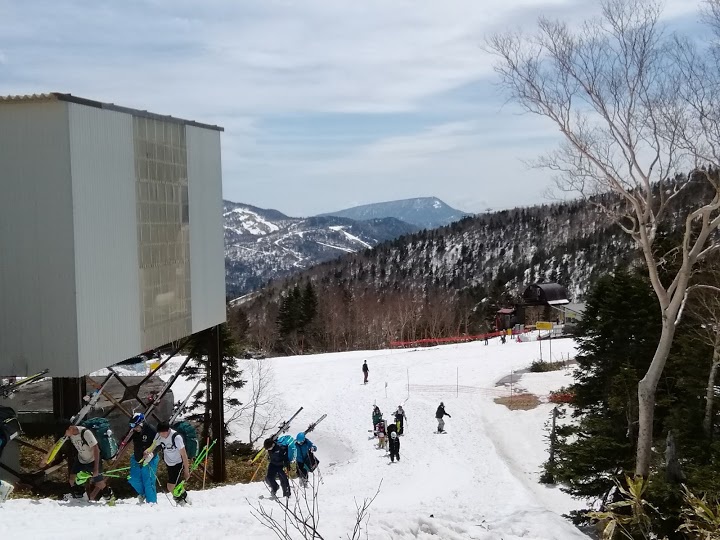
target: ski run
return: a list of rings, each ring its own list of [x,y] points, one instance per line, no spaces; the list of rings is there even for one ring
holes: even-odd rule
[[[543,403],[530,411],[512,411],[492,401],[509,390],[495,386],[497,381],[527,366],[539,356],[539,343],[491,340],[487,346],[480,342],[416,349],[365,351],[267,359],[272,368],[283,421],[303,407],[286,432],[294,437],[324,413],[328,414],[309,436],[318,449],[320,465],[314,476],[323,480],[319,487],[320,531],[326,539],[346,538],[355,524],[356,503],[372,497],[383,482],[369,513],[367,538],[374,540],[427,539],[457,540],[574,539],[588,538],[560,515],[583,506],[558,489],[538,484],[542,463],[547,456],[546,423],[553,407],[544,398],[548,392],[571,382],[570,370],[515,376],[514,390],[524,389],[540,396]],[[276,515],[283,510],[271,499],[263,481],[189,492],[192,505],[176,507],[171,498],[159,493],[157,505],[139,505],[136,499],[118,500],[115,506],[71,505],[55,500],[8,499],[0,508],[0,535],[4,538],[77,539],[79,527],[108,538],[277,538],[252,515],[253,508],[261,504]],[[377,440],[371,437],[373,404],[377,404],[387,421],[401,403],[407,416],[400,451],[401,461],[391,466],[387,451],[377,448]],[[575,355],[573,340],[553,340],[553,359]],[[445,417],[445,434],[437,437],[435,413],[441,400],[451,417]],[[196,383],[180,377],[173,387],[175,396],[185,396]],[[184,359],[174,357],[163,371],[168,378]],[[247,432],[245,425],[231,425],[234,436],[242,440]],[[369,382],[363,385],[362,360],[368,360]],[[161,464],[157,474],[164,479],[165,466]],[[248,375],[252,361],[242,361]]]

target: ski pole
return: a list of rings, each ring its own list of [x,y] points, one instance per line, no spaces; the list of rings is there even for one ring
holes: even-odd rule
[[[76,484],[81,485],[85,483],[92,478],[93,478],[93,474],[86,471],[79,471],[76,476]],[[112,474],[111,473],[126,471],[130,469],[130,467],[125,467],[104,472],[100,473],[103,477],[120,478],[122,477],[122,475]]]
[[[208,452],[205,457],[204,463],[203,480],[202,489],[204,490],[205,488],[206,476],[207,471],[207,467],[209,452]],[[206,447],[209,446],[210,442],[209,435],[206,440]]]
[[[259,470],[263,464],[265,460],[263,458],[259,463],[252,476],[250,480],[250,482],[253,482]]]
[[[212,448],[215,444],[217,440],[213,440],[210,444],[205,446],[195,459],[189,469],[191,475],[200,465],[207,456]],[[173,490],[173,495],[177,497],[181,496],[185,492],[185,488],[186,480],[183,479],[181,482],[177,483],[176,487]]]

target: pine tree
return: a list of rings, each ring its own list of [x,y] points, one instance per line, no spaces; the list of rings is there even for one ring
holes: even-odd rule
[[[208,353],[210,344],[208,339],[207,330],[193,335],[188,346],[188,356],[191,360],[186,367],[184,373],[188,379],[202,381],[200,388],[195,394],[189,406],[189,410],[194,412],[188,416],[188,419],[203,424],[202,437],[204,441],[210,431],[211,405],[208,392]],[[220,326],[220,336],[222,357],[224,396],[224,404],[226,409],[238,407],[242,404],[238,398],[234,396],[234,390],[240,389],[245,385],[246,381],[242,379],[242,371],[238,365],[236,344],[232,338],[228,325],[225,323]],[[226,424],[225,428],[226,436],[230,433]]]

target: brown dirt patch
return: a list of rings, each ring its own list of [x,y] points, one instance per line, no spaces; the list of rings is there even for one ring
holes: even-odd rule
[[[521,394],[515,394],[511,396],[500,397],[494,399],[495,403],[504,405],[511,410],[530,410],[535,408],[540,404],[540,400],[536,395],[528,393]]]

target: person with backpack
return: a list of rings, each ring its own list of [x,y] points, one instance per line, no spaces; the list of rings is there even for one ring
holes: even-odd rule
[[[96,436],[91,429],[81,426],[73,425],[69,420],[65,420],[60,422],[65,434],[78,453],[69,466],[69,482],[71,489],[69,496],[65,495],[66,500],[73,498],[83,498],[86,492],[85,486],[76,484],[77,474],[82,471],[93,474],[89,482],[92,489],[88,495],[88,500],[93,501],[101,494],[103,498],[113,501],[114,497],[112,490],[107,484],[102,474],[103,470],[100,449]]]
[[[170,428],[169,422],[159,422],[157,428],[157,451],[162,450],[163,455],[163,459],[167,467],[168,478],[166,486],[169,493],[172,493],[174,489],[180,480],[181,476],[186,480],[190,479],[189,461],[184,441],[181,434]],[[173,496],[176,504],[183,505],[187,503],[187,491],[185,491],[179,496]]]
[[[306,436],[304,432],[297,433],[295,444],[296,450],[296,469],[297,473],[300,478],[300,482],[303,487],[307,487],[308,477],[308,473],[314,471],[319,462],[313,453],[317,451],[317,448]]]
[[[146,422],[143,413],[136,413],[129,422],[129,426],[134,431],[132,439],[133,445],[133,454],[130,460],[130,468],[129,483],[138,494],[138,501],[153,504],[157,503],[156,477],[159,458],[159,454],[154,455],[147,465],[143,464],[145,451],[151,446],[156,436],[156,431]]]
[[[372,416],[372,423],[374,429],[382,418],[382,414],[378,406],[376,404],[373,409]]]
[[[365,360],[362,367],[362,371],[364,375],[364,384],[367,384],[368,382],[369,369],[367,364],[367,360]]]
[[[386,422],[381,418],[375,428],[376,433],[378,438],[378,449],[384,449],[386,445]]]
[[[443,402],[442,401],[436,411],[436,418],[438,421],[438,433],[444,433],[444,416],[447,416],[451,418],[450,414],[446,413]]]
[[[279,442],[272,438],[269,438],[264,441],[264,447],[268,455],[269,463],[265,480],[271,491],[271,497],[276,498],[279,487],[276,478],[279,477],[283,493],[283,497],[289,498],[291,494],[288,477],[285,470],[290,464],[289,446]]]
[[[402,405],[398,405],[398,407],[394,414],[395,423],[397,428],[398,435],[404,435],[404,423],[407,419],[405,412]]]
[[[389,435],[389,449],[391,462],[395,462],[395,459],[400,460],[399,449],[400,451],[400,439],[397,432],[393,430]]]

